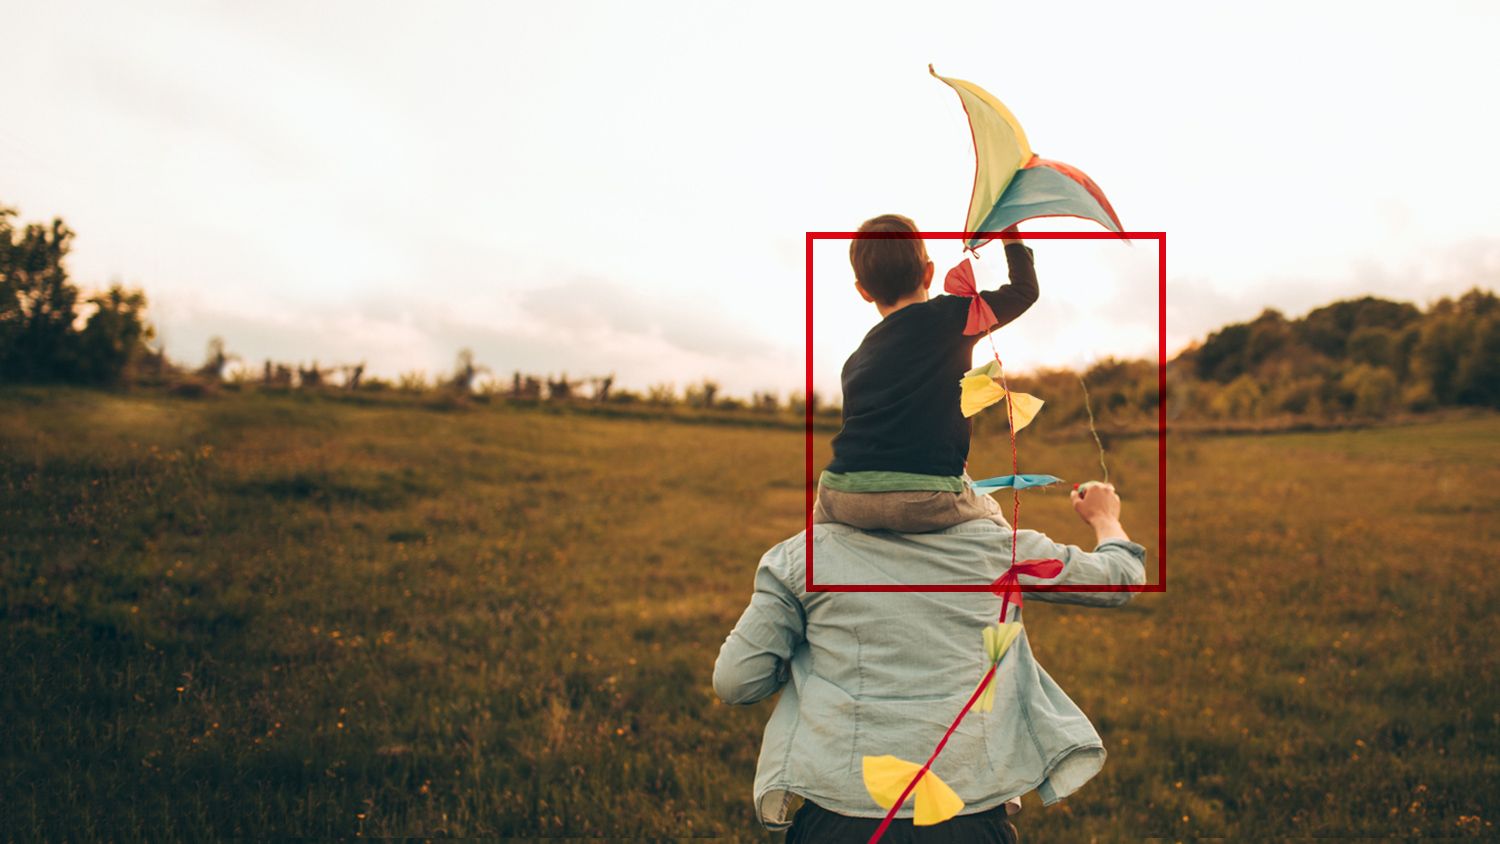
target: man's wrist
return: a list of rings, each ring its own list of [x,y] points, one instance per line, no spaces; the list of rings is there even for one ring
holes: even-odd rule
[[[1090,525],[1101,538],[1105,538],[1108,536],[1116,536],[1124,534],[1123,526],[1118,518],[1110,517],[1100,517],[1090,521]]]

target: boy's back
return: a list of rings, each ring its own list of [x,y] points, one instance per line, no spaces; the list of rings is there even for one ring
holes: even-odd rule
[[[983,335],[964,335],[970,301],[965,297],[942,295],[906,305],[890,313],[868,333],[842,369],[843,427],[833,441],[834,457],[827,471],[840,474],[879,471],[955,477],[963,474],[969,448],[970,422],[960,410],[960,379],[972,365],[973,347]],[[1002,326],[1020,316],[1037,298],[1038,287],[1030,249],[1017,242],[1004,246],[1011,281],[997,290],[980,292]]]

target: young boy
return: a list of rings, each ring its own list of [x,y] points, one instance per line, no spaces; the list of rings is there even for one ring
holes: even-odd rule
[[[813,522],[837,522],[865,530],[885,529],[907,533],[932,532],[974,519],[990,518],[1008,527],[993,498],[975,494],[965,472],[972,426],[960,411],[960,379],[972,366],[972,349],[983,335],[964,335],[970,303],[968,298],[944,295],[928,298],[934,270],[921,238],[854,238],[849,252],[859,294],[878,308],[882,318],[847,360],[842,372],[843,426],[832,442],[834,457],[820,477]],[[1030,249],[1015,238],[1002,238],[1011,282],[996,290],[980,292],[1002,326],[1016,319],[1037,300],[1038,287]],[[887,214],[865,221],[859,232],[919,233],[913,221],[901,215]]]

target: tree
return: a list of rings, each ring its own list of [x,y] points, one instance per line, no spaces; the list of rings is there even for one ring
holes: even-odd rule
[[[592,398],[597,402],[608,402],[615,380],[615,375],[612,373],[606,376],[597,377],[591,378]]]
[[[690,385],[685,389],[684,400],[689,406],[699,408],[710,408],[714,407],[720,389],[718,384],[711,380],[706,379],[698,383]]]
[[[575,379],[571,379],[564,372],[559,378],[554,379],[549,375],[547,379],[547,391],[548,399],[566,401],[575,397],[577,389],[581,386],[582,382]]]
[[[0,376],[7,380],[36,381],[69,380],[76,376],[76,350],[71,343],[79,292],[69,281],[63,264],[74,234],[60,218],[48,224],[31,223],[18,230],[13,222],[16,213],[13,209],[0,207]]]
[[[451,386],[461,393],[469,393],[473,391],[474,383],[478,375],[489,371],[488,367],[476,364],[472,350],[465,348],[460,350],[457,356],[454,373],[449,382]]]
[[[77,376],[83,381],[100,384],[116,384],[122,381],[145,350],[145,343],[154,338],[154,330],[145,320],[146,299],[142,292],[114,285],[108,291],[88,300],[96,308],[78,337]]]
[[[1344,374],[1339,384],[1345,394],[1346,402],[1357,415],[1375,417],[1386,415],[1395,406],[1399,393],[1399,384],[1394,374],[1389,369],[1362,364],[1358,364]]]
[[[199,368],[199,374],[216,381],[222,381],[226,365],[236,356],[227,353],[223,337],[215,336],[208,341],[205,363]]]
[[[1349,337],[1347,343],[1348,356],[1357,363],[1363,363],[1375,366],[1394,368],[1398,362],[1399,336],[1396,329],[1379,326],[1364,326],[1355,330]]]
[[[0,206],[0,381],[78,381],[111,385],[123,380],[133,363],[153,357],[146,344],[154,335],[145,318],[145,294],[116,285],[84,302],[93,309],[80,329],[80,292],[68,279],[65,263],[75,233],[60,219],[17,227],[15,210]]]
[[[320,389],[324,384],[326,376],[331,372],[328,368],[320,366],[315,360],[309,367],[298,366],[298,386],[303,389]]]
[[[1456,399],[1462,403],[1495,407],[1500,407],[1500,314],[1491,313],[1479,319],[1472,328],[1471,337],[1458,362],[1454,383]]]
[[[344,387],[352,391],[360,389],[366,366],[365,362],[361,362],[353,365],[346,365],[342,367]]]

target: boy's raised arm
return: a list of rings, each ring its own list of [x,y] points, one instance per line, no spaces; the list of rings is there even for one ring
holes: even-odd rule
[[[997,319],[997,328],[1013,321],[1025,312],[1038,299],[1039,289],[1033,262],[1032,250],[1018,240],[1004,239],[1004,247],[1010,282],[993,291],[981,291],[979,295],[989,304]]]

